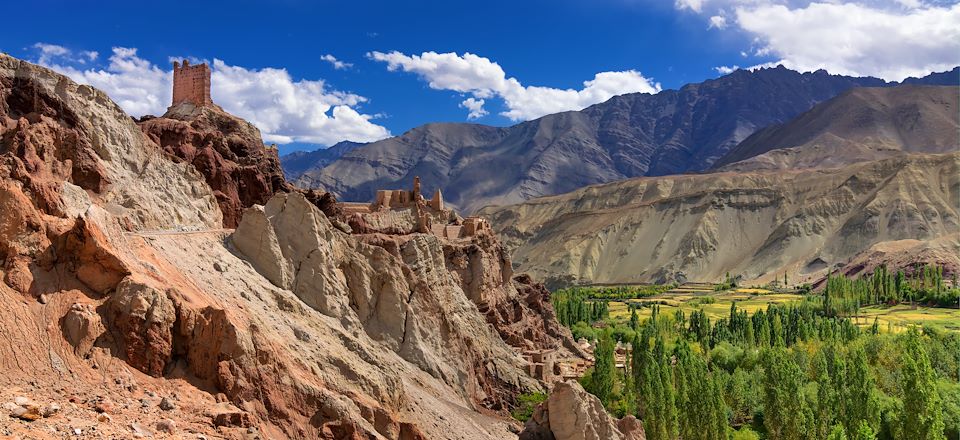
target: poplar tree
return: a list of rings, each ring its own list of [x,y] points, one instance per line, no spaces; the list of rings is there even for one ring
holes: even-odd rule
[[[768,432],[768,440],[799,440],[804,438],[809,426],[809,411],[802,393],[803,381],[803,373],[795,362],[787,356],[785,350],[778,348],[765,351],[763,358],[763,365],[765,373],[764,382],[764,424]]]
[[[615,346],[610,329],[606,329],[601,332],[594,354],[595,362],[593,371],[586,387],[588,392],[598,397],[604,405],[608,405],[614,388],[615,362],[614,356]]]
[[[844,396],[846,400],[844,425],[847,432],[852,436],[858,431],[861,423],[866,423],[868,427],[874,430],[879,427],[880,417],[879,404],[875,395],[873,378],[870,373],[865,351],[861,347],[857,346],[850,349],[847,364],[847,373]]]
[[[903,410],[900,416],[900,426],[902,438],[918,440],[940,440],[944,438],[945,423],[943,418],[940,395],[937,388],[933,369],[926,351],[922,345],[921,336],[915,328],[911,328],[907,333],[902,365],[903,383]]]

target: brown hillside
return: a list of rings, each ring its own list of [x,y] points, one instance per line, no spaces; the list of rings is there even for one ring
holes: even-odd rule
[[[935,155],[916,154],[893,159],[856,164],[828,170],[734,172],[635,179],[588,187],[558,196],[539,198],[520,204],[483,210],[501,236],[512,249],[519,269],[551,280],[554,285],[573,283],[660,282],[679,278],[700,281],[720,281],[726,272],[766,281],[786,272],[796,282],[820,278],[828,267],[843,263],[878,243],[907,239],[954,244],[960,221],[960,153]],[[943,251],[946,260],[956,267],[959,253]]]

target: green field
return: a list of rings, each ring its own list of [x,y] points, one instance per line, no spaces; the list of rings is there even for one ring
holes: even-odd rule
[[[771,304],[780,304],[803,301],[804,295],[774,293],[762,294],[747,293],[740,289],[722,292],[698,293],[666,293],[644,299],[624,301],[610,301],[609,308],[611,320],[623,322],[629,320],[630,312],[627,303],[655,303],[660,305],[660,313],[672,315],[679,309],[687,313],[696,309],[703,309],[712,320],[729,316],[731,302],[737,301],[737,308],[752,313],[765,308]],[[960,331],[960,309],[954,308],[912,307],[906,303],[894,306],[871,306],[862,308],[859,315],[854,321],[861,326],[871,326],[876,318],[882,330],[902,331],[911,325],[922,325],[927,324],[939,326],[952,331]],[[642,320],[650,317],[652,310],[648,307],[638,308],[638,316]]]

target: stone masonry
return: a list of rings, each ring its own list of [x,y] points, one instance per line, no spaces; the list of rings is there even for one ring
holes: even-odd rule
[[[441,192],[438,188],[433,194],[432,198],[426,199],[421,193],[421,183],[419,177],[414,177],[412,190],[395,189],[389,190],[377,190],[375,200],[371,203],[358,203],[342,202],[341,206],[347,215],[375,215],[393,210],[413,210],[417,219],[417,232],[426,233],[431,233],[440,237],[451,239],[467,238],[491,231],[489,224],[485,219],[478,217],[469,217],[449,222],[435,223],[435,219],[444,219],[450,217],[451,211],[445,206]]]
[[[173,67],[173,96],[172,105],[176,105],[182,103],[187,102],[199,107],[213,104],[210,93],[211,81],[211,73],[208,65],[205,63],[199,65],[191,66],[188,60],[183,60],[182,65],[174,60]]]

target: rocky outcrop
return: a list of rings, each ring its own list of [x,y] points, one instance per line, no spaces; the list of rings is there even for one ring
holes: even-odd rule
[[[557,383],[547,399],[536,408],[519,436],[520,440],[646,440],[642,425],[636,418],[629,416],[618,422],[607,413],[599,399],[585,391],[578,383],[572,381]]]
[[[135,123],[103,93],[91,87],[78,84],[47,69],[0,54],[0,152],[4,157],[1,177],[17,181],[38,209],[47,215],[66,216],[67,208],[60,199],[64,181],[86,191],[97,202],[132,228],[208,227],[220,223],[220,214],[210,188],[200,180],[194,168],[160,159],[161,152],[141,132]]]
[[[734,172],[636,179],[589,187],[563,195],[535,199],[522,204],[481,211],[508,246],[513,249],[518,269],[558,285],[579,283],[667,282],[684,278],[704,282],[721,281],[727,272],[764,283],[786,274],[795,283],[814,282],[825,276],[828,268],[843,265],[872,246],[905,239],[944,244],[960,225],[960,212],[956,202],[960,194],[960,153],[936,155],[917,154],[826,170]],[[959,257],[944,255],[942,262],[955,267]]]
[[[82,221],[73,220],[95,202],[116,219],[115,225],[127,229],[202,228],[220,224],[220,213],[210,188],[196,179],[200,175],[192,168],[158,159],[160,152],[105,94],[90,87],[76,84],[52,71],[0,54],[0,207],[0,230],[5,238],[0,246],[4,282],[19,292],[39,295],[41,289],[34,277],[74,253],[83,263],[74,262],[72,269],[97,292],[120,279],[108,279],[123,270],[104,258]],[[53,249],[68,249],[58,254]],[[89,246],[85,249],[73,249],[78,246]]]
[[[190,163],[165,153],[100,92],[38,67],[0,54],[0,298],[0,401],[7,402],[25,391],[39,402],[63,405],[64,417],[27,414],[3,424],[0,434],[27,437],[39,432],[69,432],[122,438],[159,433],[223,438],[422,439],[510,439],[516,423],[505,417],[516,393],[545,387],[527,374],[526,363],[487,321],[471,298],[518,295],[500,255],[487,251],[498,273],[463,268],[483,281],[466,281],[449,269],[443,239],[427,234],[349,236],[345,223],[335,227],[327,218],[342,216],[341,206],[330,196],[319,192],[279,191],[262,206],[248,208],[236,231],[222,230],[224,219],[207,178]],[[495,281],[500,289],[493,295],[482,291]]]
[[[116,286],[116,290],[105,304],[105,314],[112,330],[118,334],[119,349],[130,365],[152,376],[161,376],[172,355],[174,324],[176,320],[176,312],[173,302],[166,293],[128,277]]]
[[[231,241],[264,276],[277,286],[292,291],[307,306],[338,321],[348,331],[361,331],[390,348],[403,358],[457,389],[476,404],[501,411],[511,405],[513,390],[536,387],[521,371],[522,367],[511,350],[497,335],[490,332],[469,296],[445,267],[443,246],[437,237],[422,234],[392,237],[390,246],[370,246],[335,229],[324,215],[299,193],[276,195],[266,206],[249,208]],[[480,367],[462,369],[463,364]],[[387,252],[386,247],[392,247],[396,253]]]
[[[203,176],[213,190],[223,215],[224,227],[233,228],[237,226],[244,208],[257,204],[264,204],[274,193],[293,190],[284,178],[276,148],[264,146],[259,130],[248,122],[227,113],[215,105],[198,107],[186,102],[171,107],[161,118],[145,117],[140,120],[139,125],[143,132],[166,152],[178,160],[193,165]]]

